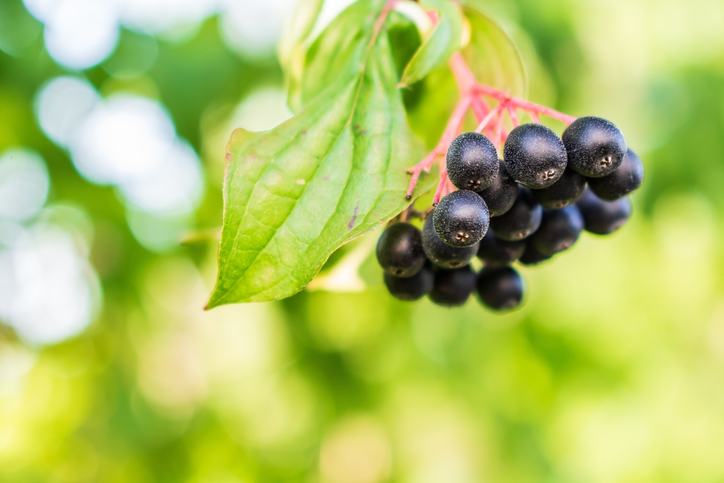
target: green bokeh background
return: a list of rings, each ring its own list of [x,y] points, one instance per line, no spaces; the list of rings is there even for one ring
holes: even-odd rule
[[[42,28],[17,0],[0,0],[0,29],[22,25],[21,50],[0,50],[0,152],[19,145],[37,150],[47,162],[52,188],[48,204],[73,204],[88,216],[95,234],[90,257],[102,284],[103,306],[87,331],[61,343],[40,347],[23,342],[6,326],[0,333],[0,482],[168,482],[213,483],[309,482],[351,483],[408,482],[712,483],[724,481],[724,249],[721,244],[724,216],[724,6],[719,0],[526,0],[482,2],[518,43],[529,73],[529,98],[575,115],[597,115],[614,120],[646,163],[646,184],[633,196],[634,218],[621,232],[607,239],[585,235],[571,251],[538,268],[522,269],[529,291],[523,309],[503,316],[484,311],[473,299],[464,309],[446,310],[426,301],[405,305],[389,297],[379,283],[360,293],[304,292],[282,302],[201,310],[214,281],[216,244],[202,241],[154,251],[140,246],[129,229],[123,204],[113,189],[90,184],[77,173],[66,152],[46,138],[36,121],[32,103],[41,84],[67,72],[53,62],[43,47]],[[80,73],[102,93],[135,92],[160,100],[170,111],[179,134],[190,141],[202,159],[206,175],[206,195],[194,218],[199,231],[220,226],[224,148],[234,107],[259,88],[285,85],[280,68],[272,57],[239,57],[220,40],[217,18],[209,18],[192,33],[178,39],[158,38],[158,59],[143,76],[123,80],[108,73],[139,34],[124,30],[116,54],[103,64]]]

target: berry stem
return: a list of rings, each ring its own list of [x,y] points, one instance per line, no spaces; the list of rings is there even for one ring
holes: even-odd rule
[[[412,175],[411,182],[407,194],[407,199],[411,199],[412,192],[422,171],[429,173],[432,165],[436,158],[447,153],[447,148],[454,139],[458,132],[471,103],[471,97],[465,96],[459,101],[437,146],[419,163],[408,170]],[[444,163],[440,163],[441,180],[446,174]]]
[[[407,170],[413,175],[405,198],[411,199],[416,184],[423,170],[429,174],[432,165],[438,157],[447,153],[447,148],[459,133],[468,110],[472,110],[479,124],[475,131],[480,133],[484,132],[493,142],[499,152],[508,136],[504,123],[505,112],[516,128],[520,123],[517,110],[528,113],[534,122],[541,123],[540,115],[544,115],[563,122],[567,125],[573,122],[576,118],[544,106],[513,96],[508,93],[490,86],[479,83],[461,53],[457,51],[450,59],[449,64],[458,85],[460,93],[460,99],[437,146],[419,163]],[[445,163],[439,161],[440,179],[433,201],[435,205],[444,193],[455,190],[448,185]],[[383,13],[382,22],[389,11],[398,0],[390,0]],[[493,109],[486,98],[496,100],[499,104]],[[429,15],[435,25],[438,20],[435,15]]]

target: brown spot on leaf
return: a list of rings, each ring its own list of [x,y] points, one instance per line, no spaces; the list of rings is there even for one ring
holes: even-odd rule
[[[355,207],[353,217],[349,223],[348,226],[348,230],[352,230],[358,214],[359,207],[359,203],[360,201],[358,197],[357,203]]]

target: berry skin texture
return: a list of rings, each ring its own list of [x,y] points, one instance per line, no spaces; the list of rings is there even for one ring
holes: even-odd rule
[[[514,179],[526,186],[533,189],[547,188],[556,182],[562,175],[567,165],[567,156],[565,146],[559,137],[549,128],[543,125],[535,123],[529,123],[520,125],[512,130],[505,143],[504,150],[504,158],[508,171]]]
[[[629,194],[638,188],[642,184],[644,176],[644,167],[640,158],[630,149],[628,149],[620,166],[611,174],[607,176],[599,178],[593,178],[589,180],[589,184],[590,188],[597,197],[606,201],[615,201]]]
[[[489,230],[479,245],[477,256],[484,262],[486,266],[501,266],[508,265],[520,258],[525,250],[526,245],[526,241],[506,241],[498,238],[492,230]]]
[[[402,278],[413,276],[419,272],[425,264],[426,260],[422,244],[422,234],[418,228],[408,223],[395,223],[387,228],[380,237],[377,244],[376,253],[377,259],[384,272]]]
[[[423,247],[426,257],[437,267],[450,269],[453,268],[460,268],[469,264],[477,252],[478,248],[478,244],[467,247],[453,247],[445,243],[438,235],[434,227],[432,214],[427,216],[424,224],[422,233],[423,241]],[[433,213],[438,210],[436,208]]]
[[[632,208],[629,198],[622,198],[612,202],[600,200],[590,189],[587,189],[580,200],[576,204],[583,217],[585,230],[591,233],[601,235],[607,235],[616,231],[622,227],[630,217],[632,213]]]
[[[477,292],[481,302],[487,307],[494,310],[499,311],[511,310],[519,306],[523,298],[524,286],[522,278],[516,270],[510,267],[484,267],[478,275],[477,286]]]
[[[597,178],[610,175],[619,167],[627,150],[626,141],[621,131],[611,122],[602,118],[589,116],[579,118],[569,125],[563,134],[562,139],[568,154],[568,162],[570,167],[581,175],[591,178]]]
[[[512,208],[502,216],[496,216],[491,219],[491,228],[497,237],[507,241],[519,241],[525,239],[536,231],[541,223],[543,210],[541,206],[534,201],[533,196],[530,189],[525,188],[520,188],[517,198]]]
[[[492,185],[479,193],[485,202],[491,216],[499,216],[507,212],[513,205],[517,196],[518,190],[518,184],[508,172],[504,161],[500,160],[499,163],[498,173]]]
[[[479,191],[487,188],[492,185],[498,174],[498,156],[497,151],[492,142],[485,135],[475,132],[466,132],[455,138],[448,148],[446,160],[447,175],[450,180],[458,189]]]
[[[577,173],[569,168],[565,170],[562,176],[556,183],[545,189],[533,190],[533,195],[536,201],[546,209],[560,209],[575,203],[581,196],[586,186],[586,178]]]
[[[468,265],[462,268],[450,270],[442,269],[435,270],[433,287],[429,295],[430,300],[438,305],[450,307],[460,306],[464,305],[475,288],[477,279],[476,275]]]
[[[543,255],[552,256],[569,248],[577,241],[584,228],[584,221],[580,212],[576,206],[572,205],[559,210],[544,210],[541,226],[531,237],[528,242],[536,251]]]
[[[431,267],[425,266],[416,274],[410,277],[402,278],[384,272],[384,282],[391,295],[396,298],[403,301],[415,301],[425,296],[433,289],[434,277]]]
[[[433,222],[436,232],[443,241],[453,247],[467,247],[477,244],[483,237],[489,228],[490,218],[488,209],[482,198],[473,191],[465,190],[460,190],[450,193],[441,199],[433,213]]]

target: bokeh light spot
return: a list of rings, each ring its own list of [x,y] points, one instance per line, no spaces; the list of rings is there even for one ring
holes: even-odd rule
[[[49,179],[47,169],[43,160],[38,154],[32,151],[19,149],[7,151],[0,156],[0,220],[6,220],[21,221],[35,216],[42,208],[47,198],[49,187]]]

